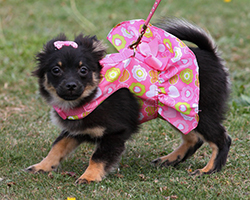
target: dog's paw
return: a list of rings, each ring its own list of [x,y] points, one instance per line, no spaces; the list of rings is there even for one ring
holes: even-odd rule
[[[168,159],[162,159],[161,157],[156,159],[150,162],[156,166],[166,167],[171,166],[175,166],[179,164],[180,163],[180,159],[178,155],[177,158],[174,160],[170,162]]]
[[[102,178],[99,174],[85,174],[85,172],[82,176],[77,179],[76,184],[90,184],[92,182],[99,182],[103,179]]]
[[[90,184],[90,182],[89,181],[85,179],[79,179],[81,178],[77,179],[77,181],[75,183],[79,185],[84,184]]]
[[[189,174],[192,176],[202,176],[203,175],[203,171],[202,173],[201,169],[197,169]]]
[[[76,182],[76,184],[88,184],[92,182],[100,182],[105,175],[106,174],[105,169],[105,163],[101,162],[97,162],[91,159],[89,163],[89,165],[84,173],[80,176]]]
[[[78,179],[77,179],[75,183],[79,185],[84,184],[91,184],[89,183],[94,182],[94,180],[88,180],[84,178],[82,178],[84,179],[80,178]]]
[[[24,171],[35,174],[36,173],[44,173],[54,171],[57,169],[57,166],[53,165],[52,166],[48,165],[44,165],[43,163],[39,163],[34,165],[27,167],[29,168],[24,169]]]
[[[157,166],[161,165],[162,161],[161,158],[156,158],[158,159],[154,159],[153,161],[150,162],[154,165]]]
[[[190,175],[200,177],[207,174],[211,174],[215,172],[214,170],[208,171],[204,171],[204,169],[196,169],[194,172],[190,173]]]
[[[29,166],[29,167],[24,169],[25,172],[32,173],[41,173],[39,172],[44,173],[43,169],[42,171],[41,169],[40,171],[35,168],[35,166]]]

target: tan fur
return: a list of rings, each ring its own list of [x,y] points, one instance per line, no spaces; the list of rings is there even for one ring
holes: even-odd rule
[[[93,93],[94,90],[98,87],[100,80],[97,74],[95,73],[94,72],[92,76],[93,84],[88,83],[84,91],[80,97],[78,98],[81,99],[82,99],[89,96],[92,92]]]
[[[98,85],[100,80],[97,74],[95,73],[93,73],[93,84],[88,84],[84,90],[84,91],[81,96],[77,99],[73,101],[66,101],[58,96],[55,89],[48,81],[47,75],[45,73],[44,80],[44,85],[45,89],[49,92],[52,98],[53,99],[49,102],[53,107],[53,105],[57,105],[59,107],[64,110],[69,110],[77,106],[81,100],[82,99],[90,95],[95,90]]]
[[[53,146],[48,154],[41,162],[29,167],[28,170],[33,173],[42,172],[49,172],[55,170],[57,170],[56,169],[60,163],[61,159],[62,160],[76,148],[79,144],[74,138],[64,138],[58,142]]]
[[[62,66],[62,62],[60,61],[59,60],[58,64],[61,68]]]
[[[102,137],[104,133],[105,129],[104,127],[96,127],[92,128],[89,128],[85,130],[82,132],[79,133],[81,134],[87,134],[94,138]]]
[[[89,183],[94,181],[98,182],[102,180],[102,179],[105,175],[105,163],[102,162],[98,163],[90,159],[88,168],[86,170],[79,178],[76,182],[79,184],[85,183]]]
[[[213,144],[215,143],[209,142],[209,145],[212,149],[212,155],[209,161],[205,167],[201,169],[198,170],[200,174],[207,173],[211,172],[214,168],[214,166],[215,160],[219,151],[217,150],[219,150],[217,146],[218,145]]]
[[[186,135],[182,134],[182,140],[183,140],[181,145],[175,150],[171,153],[166,156],[160,157],[161,162],[166,162],[164,161],[172,162],[177,160],[181,160],[185,155],[189,148],[194,146],[198,141],[199,138],[198,137],[194,131],[193,131]]]
[[[106,49],[109,47],[107,45],[102,42],[104,41],[94,41],[93,44],[94,49],[93,52],[106,51]]]

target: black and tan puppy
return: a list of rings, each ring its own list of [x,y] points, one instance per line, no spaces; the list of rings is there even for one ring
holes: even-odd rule
[[[182,135],[182,144],[172,153],[154,160],[153,163],[166,166],[171,165],[175,166],[195,153],[198,148],[200,148],[204,141],[208,142],[212,150],[212,155],[208,163],[204,168],[196,170],[194,174],[206,174],[219,171],[225,165],[231,142],[231,140],[222,124],[224,117],[229,90],[228,74],[224,66],[223,60],[218,55],[216,46],[210,36],[203,30],[185,21],[175,19],[158,24],[159,27],[174,35],[180,39],[194,43],[198,46],[191,49],[196,56],[199,66],[200,93],[199,108],[199,123],[195,130],[186,135]],[[52,121],[60,127],[62,131],[58,138],[55,140],[49,153],[40,163],[30,166],[26,170],[33,173],[40,172],[49,172],[56,169],[61,161],[80,144],[84,142],[94,142],[97,146],[89,162],[89,166],[84,173],[77,181],[77,183],[88,183],[92,181],[101,181],[103,177],[107,174],[118,161],[125,148],[125,143],[138,129],[138,125],[139,105],[134,95],[127,89],[123,88],[115,92],[91,113],[83,119],[75,120],[63,120],[53,108],[51,112]],[[43,51],[37,55],[38,65],[33,74],[39,78],[40,93],[50,105],[55,105],[66,110],[75,108],[85,104],[92,100],[95,96],[100,79],[100,72],[102,68],[99,62],[103,57],[105,53],[105,47],[94,37],[84,37],[80,35],[74,39],[79,48],[74,48],[71,46],[65,46],[59,49],[55,47],[54,42],[67,40],[63,34],[45,44]]]

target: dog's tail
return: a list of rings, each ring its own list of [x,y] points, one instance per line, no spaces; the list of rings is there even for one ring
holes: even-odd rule
[[[175,36],[181,40],[183,40],[194,43],[196,45],[201,49],[205,50],[210,52],[217,53],[217,47],[211,35],[201,28],[185,20],[176,18],[167,18],[163,20],[156,24],[156,26],[162,29]]]

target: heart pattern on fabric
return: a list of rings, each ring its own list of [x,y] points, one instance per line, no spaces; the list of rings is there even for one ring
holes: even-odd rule
[[[175,86],[170,86],[169,89],[168,95],[173,98],[176,98],[180,96],[180,94],[178,90]]]
[[[146,96],[148,97],[152,97],[156,95],[157,93],[158,87],[155,85],[151,85],[148,92],[146,92]]]
[[[121,40],[117,39],[115,41],[115,45],[118,46],[120,46],[121,42],[122,44]]]

